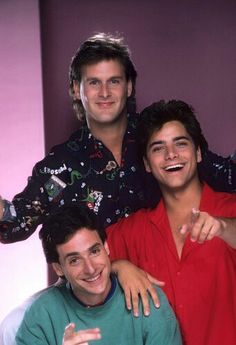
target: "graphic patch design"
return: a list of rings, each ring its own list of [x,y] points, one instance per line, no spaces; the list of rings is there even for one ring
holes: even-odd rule
[[[50,201],[56,198],[62,191],[66,186],[66,185],[64,182],[54,175],[44,184],[44,186],[45,188],[49,197],[49,199]]]

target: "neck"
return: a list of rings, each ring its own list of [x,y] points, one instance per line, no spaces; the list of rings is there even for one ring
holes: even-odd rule
[[[101,305],[102,305],[108,301],[113,295],[117,284],[116,281],[115,276],[114,278],[111,274],[107,287],[107,290],[105,294],[101,296],[102,295],[96,295],[96,294],[89,296],[84,296],[83,294],[79,293],[76,292],[70,284],[70,287],[71,293],[78,302],[85,307],[95,307]]]
[[[123,116],[118,120],[108,124],[100,124],[96,123],[96,125],[91,123],[88,124],[90,131],[94,137],[102,142],[112,153],[118,165],[122,164],[121,163],[121,159],[122,145],[123,139],[127,126],[127,116],[125,113],[125,116]]]
[[[166,209],[169,210],[176,210],[183,209],[181,210],[187,209],[198,208],[200,204],[202,190],[202,186],[199,180],[197,178],[196,180],[191,182],[189,186],[173,190],[164,189],[161,187],[163,197]]]

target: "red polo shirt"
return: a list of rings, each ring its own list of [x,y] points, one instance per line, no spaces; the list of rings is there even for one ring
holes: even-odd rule
[[[181,259],[179,260],[163,202],[162,200],[154,210],[141,210],[108,228],[108,242],[111,253],[111,259],[127,259],[165,283],[164,290],[175,312],[180,324],[184,343],[188,345],[236,345],[236,251],[230,247],[222,240],[216,237],[212,240],[200,244],[192,242],[187,238],[183,248]],[[205,185],[203,189],[200,211],[205,211],[215,216],[236,217],[236,195],[215,192]]]

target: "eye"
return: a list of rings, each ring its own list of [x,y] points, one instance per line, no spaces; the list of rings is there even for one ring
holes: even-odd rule
[[[116,78],[112,78],[110,81],[111,86],[112,85],[115,85],[120,84],[120,80]]]
[[[100,85],[99,84],[99,80],[95,79],[93,79],[89,81],[89,85],[94,86]]]
[[[186,141],[180,140],[182,141],[177,141],[176,144],[176,146],[181,147],[189,146],[188,145],[188,141]]]
[[[80,258],[78,257],[73,257],[68,260],[69,264],[69,265],[74,266],[79,264],[80,262]]]
[[[98,256],[99,255],[101,251],[101,247],[99,246],[100,247],[96,247],[92,249],[91,250],[90,254],[93,256]]]
[[[165,146],[163,145],[157,145],[159,146],[155,146],[152,148],[152,152],[157,153],[161,152],[165,150]]]

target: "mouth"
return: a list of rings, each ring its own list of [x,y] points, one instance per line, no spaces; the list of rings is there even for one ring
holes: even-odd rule
[[[184,166],[184,164],[183,163],[179,163],[177,164],[171,165],[164,167],[164,170],[168,172],[175,172],[181,170]]]
[[[114,102],[110,102],[112,101],[108,102],[98,102],[97,104],[98,106],[103,108],[107,108],[113,105]]]
[[[101,275],[101,273],[99,273],[99,274],[93,277],[87,278],[88,279],[83,279],[84,281],[89,283],[94,282],[95,282],[100,279]]]

